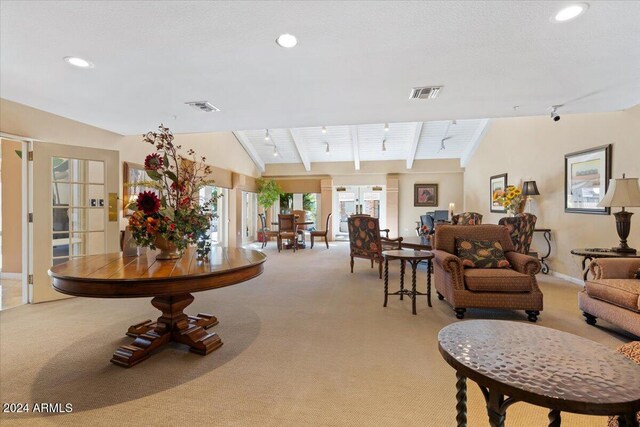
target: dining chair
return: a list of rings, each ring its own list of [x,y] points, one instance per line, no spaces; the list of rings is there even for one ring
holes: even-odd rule
[[[261,224],[261,228],[260,232],[261,232],[263,236],[263,240],[261,248],[266,248],[267,244],[271,237],[273,237],[277,238],[279,233],[276,231],[269,230],[271,229],[267,227],[266,219],[266,215],[262,212],[259,216]]]
[[[483,215],[476,212],[464,212],[464,213],[453,215],[451,221],[451,225],[481,225],[482,221]]]
[[[332,213],[329,213],[327,217],[325,229],[323,230],[314,230],[310,232],[311,246],[312,249],[314,245],[314,238],[317,237],[324,237],[327,249],[329,249],[328,241],[328,237],[330,222],[331,216],[332,218]]]
[[[278,214],[278,225],[279,227],[277,239],[278,249],[279,253],[282,249],[282,243],[283,239],[288,241],[291,246],[295,252],[297,248],[297,240],[296,225],[295,223],[296,219],[294,214]]]

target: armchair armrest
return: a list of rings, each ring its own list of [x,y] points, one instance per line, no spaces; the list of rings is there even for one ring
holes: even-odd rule
[[[600,258],[592,261],[589,267],[594,279],[623,279],[634,278],[635,273],[640,267],[640,258]]]
[[[460,258],[450,253],[440,250],[432,250],[434,257],[435,268],[439,268],[451,275],[454,289],[464,289],[463,266]]]
[[[394,249],[401,249],[401,243],[403,239],[402,237],[394,238],[390,238],[380,236],[382,246],[386,246],[391,247]]]
[[[517,272],[533,276],[541,271],[541,263],[537,258],[517,252],[513,251],[505,252],[505,256],[512,266]]]

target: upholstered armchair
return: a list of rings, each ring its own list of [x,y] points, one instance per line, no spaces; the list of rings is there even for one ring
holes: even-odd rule
[[[353,215],[348,218],[348,225],[350,245],[350,261],[351,273],[353,273],[354,262],[354,258],[370,259],[372,269],[375,262],[379,263],[379,278],[382,279],[382,268],[383,262],[382,251],[390,249],[401,249],[402,237],[391,239],[386,237],[382,237],[378,218],[373,217],[366,215]],[[382,230],[387,233],[390,230]]]
[[[640,280],[635,278],[636,272],[640,270],[640,258],[599,258],[591,261],[590,268],[592,278],[586,281],[584,289],[578,293],[578,305],[588,324],[595,325],[598,317],[623,329],[635,335],[640,337]]]
[[[529,254],[529,252],[537,219],[536,215],[525,213],[515,215],[514,217],[504,217],[499,220],[499,224],[506,226],[509,231],[514,247],[515,251],[525,254]]]
[[[516,252],[506,227],[499,225],[462,226],[458,225],[441,225],[436,228],[434,247],[434,264],[435,285],[439,300],[445,299],[453,307],[457,318],[462,319],[467,308],[485,308],[519,310],[525,310],[529,321],[535,322],[543,306],[543,295],[538,286],[535,275],[542,269],[540,263],[536,258]],[[507,268],[464,268],[462,260],[456,255],[456,238],[495,241],[499,242],[511,267]]]
[[[464,212],[464,213],[453,215],[451,219],[451,225],[478,225],[482,224],[482,220],[483,216],[481,214],[474,212]]]

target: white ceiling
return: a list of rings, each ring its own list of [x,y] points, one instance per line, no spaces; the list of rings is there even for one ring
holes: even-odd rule
[[[375,124],[344,126],[326,126],[326,133],[322,133],[322,127],[313,127],[289,129],[269,129],[269,141],[265,140],[266,129],[235,132],[238,138],[250,154],[257,157],[256,164],[305,163],[308,171],[312,169],[311,164],[317,162],[329,162],[348,161],[356,163],[360,161],[407,160],[407,168],[411,168],[414,160],[427,159],[459,158],[464,160],[471,152],[472,148],[478,142],[489,120],[471,119],[469,120],[420,122],[389,123],[389,130],[385,133],[384,124]],[[381,150],[384,139],[386,151]],[[444,138],[448,138],[444,143],[444,150],[441,143]],[[330,152],[326,152],[327,142]],[[274,157],[274,150],[278,155]]]
[[[276,2],[132,1],[2,1],[0,8],[0,93],[1,97],[124,134],[143,133],[163,122],[176,132],[303,127],[311,126],[460,119],[544,114],[551,104],[567,104],[559,113],[622,110],[640,101],[640,1],[590,1],[590,8],[582,17],[559,25],[548,20],[567,1],[501,1],[343,2],[321,1]],[[439,99],[431,101],[408,100],[412,85],[445,85]],[[81,56],[95,63],[94,70],[73,69],[61,59],[67,55]],[[183,102],[207,100],[223,110],[217,113],[203,113],[185,106]],[[278,47],[274,39],[284,31],[298,36],[299,45],[291,50]]]

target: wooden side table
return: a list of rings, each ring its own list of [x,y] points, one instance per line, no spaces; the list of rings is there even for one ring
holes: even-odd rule
[[[428,251],[410,250],[398,249],[400,250],[391,250],[382,252],[384,259],[384,293],[385,295],[383,307],[387,307],[388,295],[399,295],[401,300],[405,294],[412,299],[412,313],[416,316],[416,297],[419,295],[427,295],[428,307],[432,307],[431,300],[431,261],[434,257],[433,253]],[[392,293],[388,293],[388,264],[389,260],[401,260],[400,289],[399,291]],[[427,293],[418,292],[416,289],[416,278],[417,266],[422,261],[427,261]],[[404,281],[406,262],[410,262],[412,269],[412,288],[409,290],[404,288]]]

